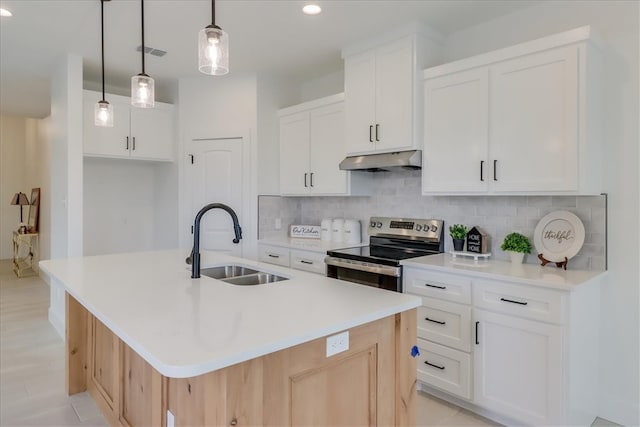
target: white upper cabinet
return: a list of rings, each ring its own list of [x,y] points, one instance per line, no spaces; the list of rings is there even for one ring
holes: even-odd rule
[[[373,47],[353,47],[342,51],[345,62],[345,106],[347,154],[357,154],[379,152],[388,152],[421,148],[422,132],[422,93],[417,90],[420,70],[429,65],[438,54],[439,49],[433,41],[422,33],[413,33]]]
[[[599,194],[602,190],[600,161],[602,132],[597,108],[600,104],[599,63],[589,27],[583,27],[576,30],[425,70],[424,77],[425,115],[423,165],[423,194]]]
[[[128,98],[109,94],[106,99],[113,105],[114,113],[114,127],[99,127],[94,125],[94,104],[102,98],[101,92],[85,91],[83,97],[83,150],[85,156],[120,158],[131,158],[143,160],[166,161],[173,161],[174,133],[174,106],[156,102],[154,109],[143,109],[132,107]]]
[[[351,173],[339,169],[339,163],[345,158],[344,95],[338,94],[280,110],[280,194],[285,195],[336,195],[359,194],[364,190],[363,180],[353,177]]]

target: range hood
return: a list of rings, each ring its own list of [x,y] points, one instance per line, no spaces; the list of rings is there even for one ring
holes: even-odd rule
[[[344,170],[355,170],[375,172],[380,171],[387,171],[401,168],[414,170],[421,169],[422,161],[422,157],[421,150],[413,150],[407,151],[373,154],[346,157],[339,165],[339,169]]]

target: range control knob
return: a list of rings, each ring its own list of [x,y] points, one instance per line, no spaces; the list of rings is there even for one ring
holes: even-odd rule
[[[421,231],[422,229],[422,225],[418,224],[416,224],[415,229],[417,231]]]
[[[376,225],[377,228],[381,228],[382,227],[382,223],[381,222],[377,222]]]
[[[436,232],[438,229],[439,228],[435,225],[431,225],[431,230],[432,232]]]

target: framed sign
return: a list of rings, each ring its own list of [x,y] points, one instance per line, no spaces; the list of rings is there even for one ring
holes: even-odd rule
[[[28,233],[37,233],[38,231],[39,214],[40,194],[40,188],[33,188],[31,193],[29,213],[28,219],[27,228]]]
[[[313,225],[290,225],[290,237],[295,238],[299,238],[320,239],[321,235],[321,227]]]

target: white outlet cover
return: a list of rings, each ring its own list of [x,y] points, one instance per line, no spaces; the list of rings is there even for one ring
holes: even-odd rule
[[[167,411],[167,416],[166,423],[166,427],[175,427],[175,418],[173,414],[168,409]]]
[[[326,358],[334,355],[349,350],[349,330],[326,338]]]

